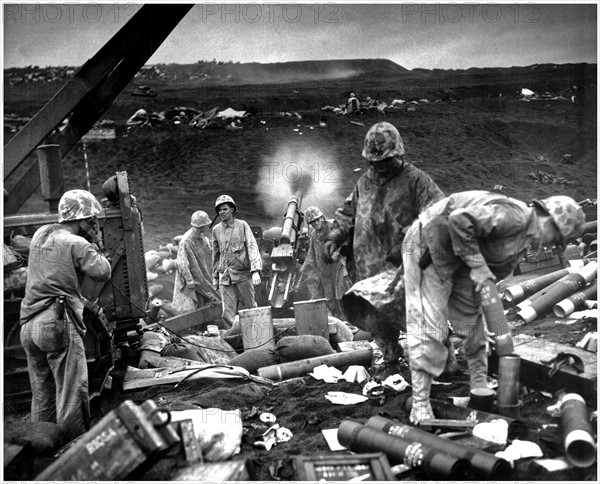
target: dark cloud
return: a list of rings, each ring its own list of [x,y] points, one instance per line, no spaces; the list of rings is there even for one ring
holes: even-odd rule
[[[329,2],[314,4],[267,4],[209,3],[196,5],[151,59],[150,63],[193,63],[199,60],[230,60],[244,62],[278,62],[313,59],[366,58],[387,58],[408,68],[457,68],[523,65],[546,62],[597,62],[597,6],[593,4],[567,4],[553,5],[530,3],[499,4],[495,3],[464,4],[414,3],[392,4],[341,4]],[[95,4],[4,4],[4,67],[32,65],[81,65],[127,22],[140,6],[131,3]]]

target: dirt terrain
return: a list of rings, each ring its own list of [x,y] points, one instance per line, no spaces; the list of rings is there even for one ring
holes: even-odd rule
[[[123,93],[105,116],[117,123],[117,139],[88,143],[87,150],[92,192],[101,198],[101,184],[116,171],[126,170],[144,218],[144,241],[146,250],[159,248],[187,230],[191,213],[199,208],[213,215],[215,198],[224,192],[234,197],[240,218],[265,228],[280,225],[293,183],[301,173],[309,172],[314,182],[302,205],[319,205],[329,217],[350,192],[356,180],[368,167],[360,155],[364,136],[371,124],[380,121],[392,122],[402,134],[407,152],[405,159],[428,172],[445,193],[471,189],[495,190],[525,200],[562,193],[580,200],[597,197],[596,89],[591,86],[573,102],[569,98],[523,101],[515,88],[498,97],[466,97],[456,101],[409,103],[383,113],[373,110],[354,116],[344,116],[320,110],[326,103],[335,106],[344,102],[344,94],[351,88],[362,98],[385,91],[388,103],[404,94],[394,95],[394,80],[385,80],[384,88],[371,79],[363,80],[266,86],[218,87],[201,89],[164,87],[156,99],[133,98]],[[226,409],[240,408],[246,417],[242,453],[255,461],[258,480],[294,479],[291,457],[303,453],[315,454],[329,450],[319,430],[337,427],[346,417],[364,421],[372,415],[381,414],[408,421],[403,405],[410,392],[387,396],[385,402],[371,401],[354,406],[331,406],[322,397],[328,390],[359,392],[358,385],[349,383],[329,385],[308,378],[273,389],[250,383],[236,384],[201,380],[184,384],[176,393],[162,387],[125,395],[116,390],[95,403],[96,417],[114,408],[125,397],[138,401],[148,398],[159,399],[177,409],[196,405]],[[125,120],[141,106],[150,112],[166,106],[189,106],[202,110],[213,107],[247,109],[250,97],[264,101],[265,108],[230,128],[198,130],[183,124],[125,128]],[[262,430],[251,408],[273,412],[295,437],[268,452],[252,445]],[[513,480],[560,479],[597,480],[594,469],[542,476],[526,462],[517,466]],[[86,187],[82,146],[66,156],[67,189]],[[552,401],[537,392],[523,408],[523,414],[533,429],[552,419],[542,411]],[[452,386],[434,386],[434,396],[468,396],[468,378],[463,353],[458,354],[463,372]],[[18,104],[25,96],[15,88],[6,92],[5,111],[27,116],[40,101]],[[536,431],[530,438],[539,444],[548,456],[562,456],[561,443],[556,434]],[[21,212],[46,210],[39,194],[31,198]],[[161,463],[141,479],[165,479],[167,462]],[[562,341],[573,343],[579,339],[579,332]],[[562,162],[564,154],[572,154],[572,164]],[[596,218],[595,208],[587,211],[589,221]],[[436,92],[432,86],[426,86],[429,93]],[[532,173],[548,183],[536,181]]]

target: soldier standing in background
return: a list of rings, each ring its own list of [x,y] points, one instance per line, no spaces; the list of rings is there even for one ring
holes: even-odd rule
[[[238,302],[242,302],[246,309],[256,307],[254,286],[261,284],[262,259],[257,243],[250,227],[247,222],[235,218],[237,208],[233,199],[227,195],[222,195],[215,201],[215,209],[221,220],[213,229],[213,285],[220,291],[222,302],[223,312],[222,317],[229,329],[232,325],[238,310]]]
[[[191,217],[191,228],[184,234],[179,242],[176,263],[177,268],[174,287],[172,306],[175,310],[182,312],[192,311],[209,303],[220,304],[220,297],[218,292],[212,285],[212,252],[209,238],[211,221],[205,211],[195,211]]]
[[[326,220],[320,209],[314,206],[306,208],[305,215],[305,222],[315,230],[310,238],[310,245],[301,269],[301,279],[306,279],[311,299],[326,297],[327,306],[333,316],[337,318],[344,318],[340,306],[340,300],[345,292],[350,288],[352,284],[345,267],[345,258],[338,253],[333,255],[336,260],[332,259],[326,251],[324,244],[326,238],[333,227],[333,223]]]

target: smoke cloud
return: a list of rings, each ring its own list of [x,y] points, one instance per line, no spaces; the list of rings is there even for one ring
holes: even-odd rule
[[[343,199],[338,191],[341,184],[340,173],[335,157],[329,150],[312,146],[307,142],[289,142],[278,147],[274,153],[264,157],[260,171],[260,176],[257,185],[257,193],[261,193],[260,200],[266,214],[271,215],[274,225],[281,225],[291,196],[298,195],[302,197],[301,208],[303,212],[311,205],[319,207],[327,218],[333,218],[335,210]]]

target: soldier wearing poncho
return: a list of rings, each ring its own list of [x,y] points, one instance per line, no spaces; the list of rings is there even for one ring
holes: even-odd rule
[[[212,252],[209,238],[211,220],[205,211],[196,211],[191,218],[191,227],[183,236],[179,242],[176,263],[177,271],[175,280],[172,305],[173,309],[183,312],[191,311],[210,303],[220,304],[220,295],[212,285]]]
[[[352,285],[346,270],[344,257],[336,255],[336,260],[331,259],[325,250],[325,239],[333,227],[333,223],[326,220],[319,207],[308,207],[305,212],[305,221],[312,227],[314,231],[310,239],[310,244],[301,271],[301,279],[306,279],[311,299],[326,297],[327,306],[333,316],[338,318],[343,317],[339,302],[343,295]]]
[[[512,272],[529,246],[538,249],[543,246],[564,248],[568,241],[581,236],[585,219],[581,207],[568,196],[554,196],[528,205],[518,200],[494,193],[479,191],[467,191],[454,194],[438,202],[422,213],[409,229],[404,240],[403,251],[406,290],[407,322],[414,330],[407,333],[413,392],[413,402],[410,417],[411,422],[434,418],[429,398],[432,380],[442,373],[448,352],[444,345],[448,332],[446,321],[450,320],[453,331],[462,338],[468,364],[471,389],[487,387],[487,365],[486,334],[479,310],[479,292],[487,280],[503,279]]]
[[[377,275],[387,270],[392,270],[401,265],[401,246],[405,232],[418,215],[430,205],[444,197],[443,193],[428,175],[403,159],[405,151],[402,139],[397,129],[389,123],[381,122],[372,126],[366,134],[362,155],[370,164],[368,171],[358,180],[352,192],[335,214],[337,228],[332,230],[326,243],[327,250],[330,256],[340,247],[343,254],[348,255],[352,263],[348,263],[350,275],[355,283]],[[403,353],[398,343],[400,329],[398,321],[380,318],[369,328],[377,344],[383,350],[385,363],[394,364]],[[404,319],[401,314],[397,319]]]

